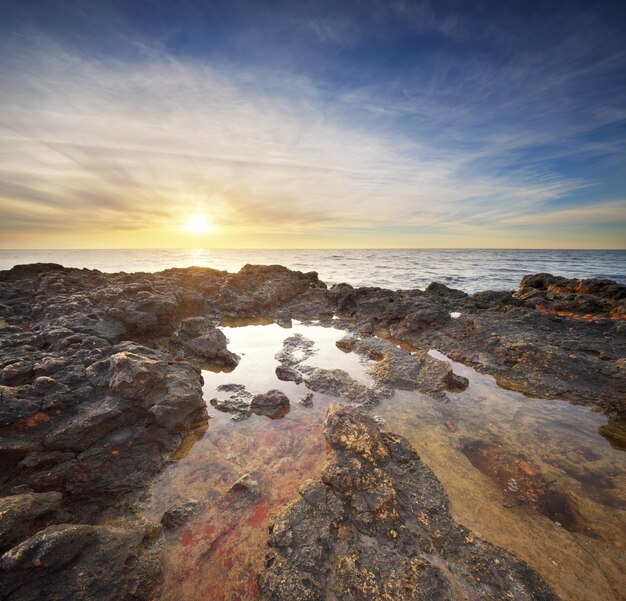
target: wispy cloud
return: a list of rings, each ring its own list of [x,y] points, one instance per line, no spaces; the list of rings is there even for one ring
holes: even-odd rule
[[[0,230],[5,246],[20,232],[70,235],[77,231],[106,230],[122,232],[176,229],[190,212],[204,210],[232,237],[258,231],[269,235],[361,232],[426,231],[489,236],[490,231],[512,232],[538,224],[597,222],[600,214],[619,221],[621,204],[607,203],[606,198],[622,198],[624,182],[618,179],[626,144],[622,131],[624,91],[613,83],[626,56],[616,45],[613,28],[580,27],[589,14],[572,10],[553,41],[540,16],[532,16],[526,42],[509,31],[525,24],[518,20],[485,20],[480,11],[464,15],[429,2],[358,2],[349,11],[320,9],[317,2],[303,1],[299,11],[251,9],[252,18],[268,26],[262,33],[247,22],[223,42],[245,41],[244,47],[262,52],[273,33],[290,39],[285,48],[298,48],[298,60],[267,58],[257,63],[242,55],[208,59],[200,53],[175,51],[179,30],[164,20],[156,33],[141,32],[110,6],[91,12],[76,5],[78,22],[107,30],[107,50],[80,50],[84,42],[70,35],[50,36],[22,27],[4,36],[0,57]],[[227,16],[194,5],[194,21],[210,20],[218,30]],[[596,161],[611,173],[602,181],[577,164]],[[432,44],[427,53],[413,38],[425,34]],[[385,48],[390,58],[383,60],[373,49]],[[604,127],[619,133],[596,135]],[[125,51],[110,50],[117,42]]]
[[[527,173],[496,177],[478,173],[468,176],[464,167],[475,160],[473,152],[441,151],[420,140],[410,139],[393,130],[372,131],[370,122],[346,123],[307,78],[244,71],[226,71],[189,61],[183,62],[165,56],[141,62],[98,61],[80,58],[49,42],[41,51],[23,55],[5,76],[1,100],[2,145],[6,150],[0,174],[0,192],[4,227],[32,227],[35,212],[43,228],[47,219],[56,227],[70,227],[134,222],[138,228],[155,221],[174,220],[182,213],[205,206],[223,225],[235,228],[260,227],[278,231],[285,224],[306,229],[327,226],[350,229],[405,223],[446,223],[454,213],[467,219],[492,221],[527,211],[580,185],[576,180],[539,178]],[[356,109],[367,115],[351,98],[343,108]]]

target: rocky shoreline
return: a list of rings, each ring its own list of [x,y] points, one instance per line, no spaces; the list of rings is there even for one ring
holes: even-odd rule
[[[484,292],[471,295],[433,283],[425,291],[327,286],[313,273],[294,272],[279,266],[247,266],[235,274],[203,268],[172,269],[157,273],[112,274],[38,263],[0,272],[0,555],[0,590],[7,599],[36,599],[44,588],[52,599],[151,599],[158,594],[161,526],[138,517],[136,510],[153,478],[162,470],[197,422],[207,417],[200,370],[208,366],[231,370],[238,362],[218,324],[255,318],[287,326],[292,319],[321,321],[346,330],[340,348],[375,359],[374,386],[365,388],[344,371],[314,368],[306,364],[306,340],[287,340],[279,359],[280,379],[302,380],[310,391],[328,394],[365,409],[392,395],[393,389],[416,390],[442,401],[468,384],[446,364],[428,355],[430,347],[496,378],[499,385],[538,398],[559,398],[592,407],[610,417],[604,434],[616,446],[626,444],[623,425],[626,417],[626,287],[604,280],[569,280],[544,274],[525,277],[516,292]],[[417,592],[405,598],[436,599],[451,587],[475,587],[477,576],[491,589],[479,598],[503,598],[508,590],[517,598],[555,598],[531,569],[482,541],[468,547],[444,510],[438,512],[442,531],[451,533],[437,549],[436,565],[410,559],[434,552],[424,541],[433,539],[433,531],[404,533],[391,551],[407,564],[400,581]],[[362,536],[378,538],[403,529],[408,511],[426,514],[422,505],[399,504],[389,526],[384,534],[377,516],[366,527],[345,517],[358,487],[342,492],[344,530],[334,523],[332,538],[316,543],[303,539],[299,545],[314,554],[307,559],[352,578],[348,551],[364,553]],[[335,410],[326,434],[337,455],[325,468],[324,486],[328,486],[340,455],[331,428],[362,428],[377,445],[400,445],[404,458],[365,466],[391,478],[389,469],[428,471],[392,434],[380,434],[365,415]],[[292,507],[270,536],[275,559],[261,578],[261,589],[266,599],[315,599],[323,593],[280,589],[278,569],[310,569],[286,560],[276,533],[302,509]],[[214,405],[242,418],[252,413],[277,417],[289,409],[276,390],[257,396],[229,392],[233,399],[216,399]],[[514,583],[473,569],[488,556],[510,566]],[[431,473],[413,483],[429,492],[424,502],[445,506],[445,495]],[[380,553],[368,558],[370,571],[390,574]],[[396,497],[403,492],[381,486],[367,487],[367,495]],[[328,497],[328,490],[310,484],[316,496]],[[340,598],[353,598],[338,583],[335,593]],[[345,561],[338,562],[335,546],[341,543]],[[472,575],[450,579],[449,569]],[[381,580],[367,594],[381,594]]]

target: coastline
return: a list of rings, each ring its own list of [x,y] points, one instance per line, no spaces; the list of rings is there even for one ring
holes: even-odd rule
[[[379,363],[374,386],[366,391],[332,370],[302,371],[301,361],[287,359],[280,364],[304,380],[311,391],[336,397],[367,411],[396,389],[420,392],[444,404],[467,384],[450,367],[427,354],[432,348],[495,379],[499,386],[536,398],[561,399],[590,407],[610,418],[602,433],[618,448],[623,448],[626,388],[624,375],[626,287],[604,280],[572,280],[541,274],[524,277],[517,292],[481,292],[471,295],[435,282],[422,291],[353,287],[342,283],[328,288],[315,273],[294,272],[280,266],[246,266],[234,274],[206,268],[177,268],[155,273],[114,274],[36,263],[0,272],[0,335],[2,339],[2,455],[6,476],[1,493],[13,512],[0,563],[15,599],[29,599],[29,579],[46,578],[59,588],[75,586],[76,598],[90,598],[89,586],[75,581],[74,566],[90,567],[104,557],[118,567],[104,580],[102,598],[115,598],[116,586],[128,591],[143,587],[146,599],[159,587],[158,561],[161,526],[137,515],[142,496],[207,410],[202,391],[202,368],[234,369],[239,361],[218,326],[262,320],[287,327],[295,320],[337,327],[346,331],[345,351],[365,354]],[[267,575],[260,586],[267,598],[296,598],[291,591],[278,596]],[[71,541],[78,553],[69,559],[62,553]],[[492,594],[503,594],[504,584],[495,579]],[[274,401],[257,399],[264,411]],[[104,526],[103,517],[118,525]],[[477,585],[470,577],[462,586]],[[45,557],[38,549],[52,548]]]

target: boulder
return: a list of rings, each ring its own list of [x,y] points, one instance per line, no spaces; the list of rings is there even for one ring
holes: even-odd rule
[[[253,395],[250,405],[250,410],[257,415],[263,415],[275,419],[284,417],[290,411],[290,403],[289,399],[285,394],[278,390],[271,390],[265,393]]]

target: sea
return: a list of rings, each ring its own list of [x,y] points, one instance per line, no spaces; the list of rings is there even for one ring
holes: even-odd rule
[[[295,270],[318,272],[320,279],[330,285],[343,282],[358,286],[374,286],[395,289],[424,288],[434,281],[471,293],[483,290],[511,290],[517,288],[522,277],[528,274],[542,273],[579,278],[607,278],[626,285],[626,250],[531,250],[491,249],[351,249],[347,250],[187,249],[88,249],[82,250],[0,250],[0,269],[8,269],[18,264],[41,262],[53,262],[69,267],[96,269],[105,272],[155,272],[174,267],[201,266],[235,272],[246,264],[279,264]]]

